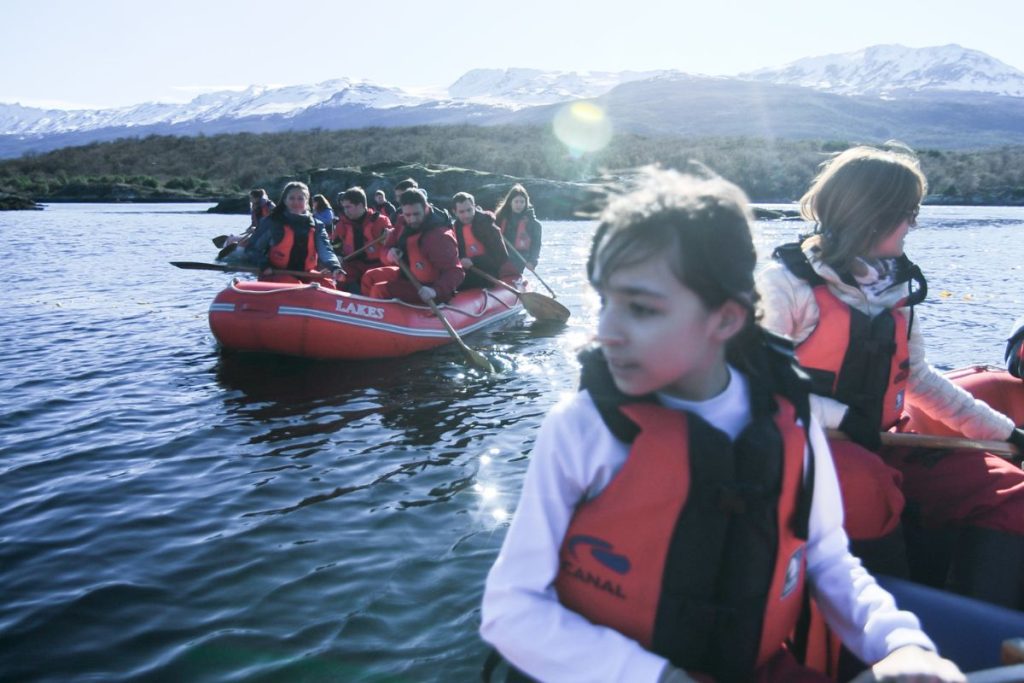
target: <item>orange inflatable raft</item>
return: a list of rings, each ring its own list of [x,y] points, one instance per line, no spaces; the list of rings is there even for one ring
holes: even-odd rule
[[[236,280],[215,298],[209,309],[209,324],[214,335],[223,348],[235,351],[266,352],[317,359],[362,359],[396,357],[441,346],[452,342],[452,338],[427,305],[412,305],[396,300],[380,300],[338,291],[311,284],[242,281]],[[502,289],[472,289],[458,294],[440,309],[460,335],[472,333],[518,315],[523,308],[515,293]]]

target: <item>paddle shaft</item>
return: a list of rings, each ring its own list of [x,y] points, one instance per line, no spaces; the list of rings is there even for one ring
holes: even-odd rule
[[[432,297],[426,300],[435,315],[441,322],[451,337],[461,348],[469,361],[475,365],[490,372],[494,371],[490,363],[483,356],[466,345],[458,333],[446,318]],[[423,288],[422,284],[411,271],[402,259],[397,259],[397,265],[412,284],[418,288]]]
[[[371,247],[384,241],[387,236],[387,232],[383,233],[373,240],[369,242],[362,247],[345,256],[341,260],[342,262],[346,262],[359,255]]]
[[[225,235],[215,236],[212,240],[215,246],[219,248],[224,247],[226,242],[233,235]],[[254,226],[249,226],[238,239],[243,239],[254,232]]]
[[[890,432],[881,432],[880,436],[882,445],[904,447],[942,449],[964,449],[981,450],[1005,457],[1012,460],[1018,460],[1022,457],[1015,445],[1005,441],[991,440],[976,440],[963,437],[932,435],[927,434]],[[828,429],[827,433],[828,439],[839,440],[850,440],[849,436],[837,429]]]
[[[182,269],[193,270],[206,270],[222,272],[243,272],[257,274],[265,272],[254,266],[211,264],[199,262],[185,262],[177,261],[169,263],[174,266]],[[283,269],[276,269],[270,268],[268,274],[277,275],[286,275],[298,278],[307,279],[317,279],[330,276],[328,275],[306,271],[298,271]]]
[[[484,279],[507,290],[515,293],[520,296],[524,293],[510,284],[489,274],[475,266],[471,266],[469,270]]]
[[[525,258],[503,234],[502,238],[510,252],[516,256],[522,263],[537,279],[549,292],[553,298],[557,298],[557,296],[554,292],[534,269]]]

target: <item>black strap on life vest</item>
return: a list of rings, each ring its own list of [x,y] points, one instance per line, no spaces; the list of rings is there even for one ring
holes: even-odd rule
[[[801,241],[782,244],[774,249],[772,258],[779,261],[792,273],[812,286],[812,287],[827,284],[826,280],[815,271],[806,257],[801,247]]]
[[[475,234],[473,223],[469,224],[468,226],[463,224],[456,218],[454,232],[456,237],[458,249],[458,253],[460,257],[468,256],[467,251],[464,229],[467,227]]]
[[[904,253],[895,260],[896,264],[894,284],[908,283],[909,294],[903,305],[910,308],[911,316],[908,322],[908,339],[913,321],[914,306],[921,303],[926,299],[928,290],[927,282],[919,266],[911,261]],[[792,273],[813,287],[828,284],[812,267],[801,247],[803,236],[800,241],[788,243],[778,246],[773,252],[772,257],[782,263]],[[913,289],[916,282],[918,289]]]
[[[356,221],[349,221],[352,227],[353,233],[353,251],[357,251],[362,248],[366,243],[364,228],[366,221],[370,219],[370,213],[368,208],[361,218]]]

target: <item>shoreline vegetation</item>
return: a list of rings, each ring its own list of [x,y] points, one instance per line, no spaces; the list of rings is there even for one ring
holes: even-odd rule
[[[789,203],[797,200],[823,161],[836,152],[867,140],[812,141],[744,138],[683,138],[619,133],[601,152],[572,154],[547,127],[463,125],[253,134],[247,133],[189,137],[161,136],[122,139],[0,161],[0,210],[40,208],[39,203],[78,202],[218,202],[215,212],[247,213],[247,190],[264,186],[272,197],[288,179],[306,181],[313,191],[330,197],[352,185],[389,191],[400,178],[413,177],[430,192],[433,200],[444,203],[457,191],[473,192],[487,209],[515,182],[527,184],[541,217],[556,220],[592,216],[607,188],[620,185],[633,168],[651,164],[684,169],[692,159],[706,165],[743,188],[755,203]],[[1024,145],[973,150],[916,149],[931,186],[925,204],[954,205],[1024,205]]]

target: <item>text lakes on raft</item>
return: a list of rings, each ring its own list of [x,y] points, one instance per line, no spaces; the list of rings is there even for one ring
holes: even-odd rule
[[[351,302],[339,301],[336,302],[336,310],[339,312],[368,318],[381,319],[385,318],[385,309],[380,307],[371,306],[366,304]]]

